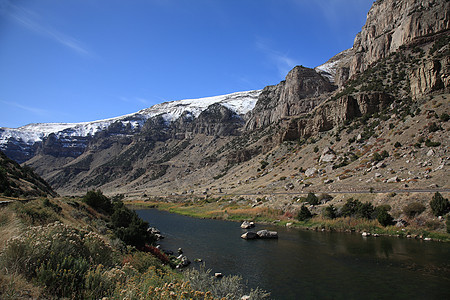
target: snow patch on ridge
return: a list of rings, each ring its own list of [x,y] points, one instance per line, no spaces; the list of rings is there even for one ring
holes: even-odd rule
[[[112,124],[116,122],[121,122],[126,126],[130,125],[132,129],[142,127],[147,119],[157,116],[162,116],[166,122],[172,122],[176,120],[186,111],[195,118],[208,107],[213,104],[218,103],[240,115],[244,115],[253,109],[255,105],[261,90],[255,90],[253,91],[239,92],[225,95],[195,99],[188,99],[161,103],[134,113],[118,117],[108,119],[89,122],[75,123],[43,123],[31,124],[16,128],[0,128],[0,145],[5,145],[10,140],[21,141],[30,145],[41,141],[51,134],[55,134],[58,138],[79,136],[80,137],[91,136],[100,131],[105,130]]]

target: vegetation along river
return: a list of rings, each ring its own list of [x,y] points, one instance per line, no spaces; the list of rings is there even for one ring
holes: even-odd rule
[[[241,275],[252,288],[257,286],[271,292],[271,299],[450,299],[450,244],[391,237],[363,237],[359,234],[305,231],[259,224],[252,230],[269,229],[278,231],[279,240],[243,240],[239,236],[247,230],[240,229],[240,223],[218,220],[198,219],[151,209],[141,209],[136,211],[140,217],[149,222],[151,226],[157,227],[166,238],[161,241],[162,248],[176,252],[180,246],[191,261],[200,257],[213,272],[221,272],[225,275]],[[200,264],[192,262],[194,266]]]

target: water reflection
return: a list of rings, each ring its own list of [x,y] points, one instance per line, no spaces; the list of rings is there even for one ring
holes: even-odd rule
[[[185,253],[190,259],[201,258],[205,261],[208,268],[228,274],[242,275],[254,287],[259,286],[272,292],[275,299],[315,299],[319,298],[336,299],[360,298],[371,299],[384,299],[396,297],[418,299],[449,298],[450,290],[450,245],[443,243],[425,243],[420,241],[386,237],[375,237],[362,238],[360,234],[349,234],[326,232],[316,232],[257,225],[256,231],[263,228],[279,231],[279,240],[261,240],[247,241],[239,238],[243,232],[238,223],[214,220],[201,220],[153,210],[137,210],[138,214],[152,225],[158,227],[167,238],[162,241],[162,247],[173,250],[182,247]]]

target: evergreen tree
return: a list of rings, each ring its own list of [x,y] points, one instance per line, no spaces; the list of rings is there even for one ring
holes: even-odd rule
[[[448,199],[444,198],[439,192],[436,192],[432,198],[430,202],[430,204],[432,211],[435,216],[442,216],[446,214],[449,210],[450,206]]]
[[[309,209],[304,205],[303,204],[298,214],[297,218],[301,221],[305,221],[311,218],[312,218],[312,214],[309,210]]]

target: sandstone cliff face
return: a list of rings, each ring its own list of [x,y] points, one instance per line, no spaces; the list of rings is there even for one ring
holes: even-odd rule
[[[301,66],[297,66],[287,74],[285,81],[275,86],[270,86],[265,88],[260,95],[257,103],[251,114],[250,118],[245,127],[246,130],[253,130],[257,128],[265,127],[269,125],[277,122],[286,117],[292,116],[308,112],[325,100],[327,95],[335,89],[335,86],[331,84],[329,80],[318,74],[315,70],[307,68]]]
[[[387,56],[391,53],[397,51],[401,46],[409,43],[415,39],[423,36],[437,33],[445,30],[449,30],[450,26],[450,12],[449,14],[450,2],[447,0],[379,0],[374,3],[367,16],[367,20],[360,33],[356,36],[353,47],[355,54],[350,66],[350,76],[363,71],[371,64],[376,61]]]
[[[416,69],[410,70],[409,76],[410,80],[411,97],[414,99],[417,99],[424,95],[431,93],[435,91],[442,90],[445,92],[448,92],[450,88],[450,57],[446,56],[441,59],[435,59],[427,60],[421,63]]]
[[[342,126],[345,122],[366,114],[372,114],[381,111],[386,108],[392,103],[393,99],[388,93],[360,93],[353,95],[346,95],[341,97],[334,101],[329,101],[316,108],[311,116],[305,116],[302,118],[293,118],[285,124],[284,130],[281,131],[280,141],[292,141],[311,136],[321,132],[330,130],[335,127]]]

